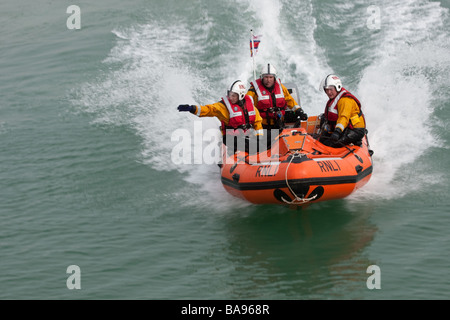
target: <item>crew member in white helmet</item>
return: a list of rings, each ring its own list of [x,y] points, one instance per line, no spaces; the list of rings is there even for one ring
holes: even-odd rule
[[[177,109],[181,112],[190,112],[200,117],[217,117],[221,122],[221,128],[224,144],[230,141],[234,141],[234,148],[233,152],[237,151],[237,146],[236,139],[240,137],[246,137],[247,141],[252,130],[256,136],[263,136],[262,119],[257,108],[255,108],[252,97],[246,94],[246,86],[242,81],[236,80],[231,85],[227,92],[227,96],[222,98],[219,102],[207,105],[179,105]]]
[[[360,145],[362,139],[367,132],[365,119],[361,109],[361,103],[356,97],[343,87],[340,78],[333,74],[329,74],[321,83],[320,88],[324,90],[329,99],[326,105],[322,121],[322,133],[320,141],[328,146],[337,147],[341,147],[348,144],[352,144]]]
[[[260,74],[260,78],[252,82],[247,94],[251,96],[255,100],[255,105],[258,109],[263,119],[263,129],[282,128],[284,124],[284,117],[286,108],[289,108],[293,110],[300,120],[307,120],[307,115],[293,98],[286,87],[281,82],[277,75],[277,70],[272,64],[268,63],[262,67]]]
[[[273,139],[278,135],[272,136],[272,129],[279,129],[278,133],[285,127],[284,119],[286,108],[290,108],[295,114],[298,120],[307,120],[308,116],[298,104],[277,76],[277,70],[272,64],[268,63],[262,67],[260,74],[260,78],[255,81],[251,82],[251,86],[247,93],[249,95],[254,99],[255,104],[261,115],[263,128],[266,129],[266,148],[270,150]]]

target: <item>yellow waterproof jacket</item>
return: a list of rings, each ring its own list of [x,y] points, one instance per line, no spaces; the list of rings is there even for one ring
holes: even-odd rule
[[[358,105],[355,100],[349,97],[343,97],[337,102],[338,118],[336,124],[336,128],[340,128],[343,131],[348,126],[351,118],[351,123],[354,128],[365,128],[365,120],[363,116],[359,116],[360,112]]]
[[[300,108],[300,107],[293,97],[291,95],[286,87],[282,84],[281,85],[286,102],[288,108],[293,109],[291,110],[295,111]],[[258,105],[258,96],[255,89],[253,85],[248,89],[247,95],[249,95],[253,98],[255,106],[257,107]],[[274,119],[262,119],[262,124],[265,125],[269,125],[268,120],[270,120],[270,124],[272,125],[276,124]]]
[[[228,110],[224,103],[220,102],[215,103],[207,105],[194,106],[196,107],[194,114],[200,117],[217,117],[220,121],[225,123],[225,125],[228,125],[230,115]],[[256,135],[263,135],[262,118],[257,108],[255,106],[255,121],[253,125]]]

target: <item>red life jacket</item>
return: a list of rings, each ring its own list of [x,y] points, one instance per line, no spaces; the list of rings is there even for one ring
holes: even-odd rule
[[[343,97],[349,97],[353,99],[357,103],[359,110],[359,116],[363,116],[361,108],[361,104],[359,100],[352,94],[342,87],[341,90],[337,96],[333,99],[329,99],[329,100],[326,105],[324,113],[325,117],[330,125],[330,129],[333,131],[337,122],[338,118],[338,110],[337,105],[339,100]],[[348,127],[353,130],[353,127],[350,120]]]
[[[222,133],[225,134],[227,129],[242,129],[244,133],[251,128],[252,128],[256,118],[256,111],[255,113],[253,98],[247,95],[244,98],[244,104],[242,107],[237,104],[233,104],[229,101],[228,97],[222,99],[222,103],[224,103],[227,108],[229,112],[229,121],[227,126],[223,121],[222,123]],[[240,133],[236,130],[236,134]]]
[[[257,79],[256,81],[251,83],[255,89],[256,93],[258,97],[258,102],[257,107],[260,112],[262,118],[270,118],[275,119],[277,116],[277,111],[281,111],[281,112],[284,117],[286,107],[287,105],[283,91],[280,80],[277,78],[274,84],[274,87],[270,93],[263,84],[261,79]]]

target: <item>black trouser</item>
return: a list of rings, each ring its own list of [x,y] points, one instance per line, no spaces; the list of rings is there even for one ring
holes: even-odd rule
[[[266,146],[267,150],[271,149],[271,147],[276,137],[282,132],[283,128],[278,127],[280,126],[272,125],[263,125],[264,133],[264,138],[263,138],[266,142]]]
[[[237,151],[244,151],[250,154],[254,154],[259,152],[259,141],[260,143],[259,137],[253,137],[241,135],[239,136],[227,135],[223,135],[223,142],[227,147],[227,154],[230,155],[234,154]]]
[[[328,146],[335,147],[333,148],[338,148],[352,143],[359,146],[361,145],[361,142],[367,131],[365,128],[357,128],[349,129],[351,128],[346,128],[343,133],[341,137],[338,141],[333,141],[329,139],[331,134],[329,133],[324,133],[319,140],[322,143]]]
[[[352,143],[356,145],[361,145],[362,140],[366,133],[367,132],[365,128],[355,128],[351,129],[347,128],[344,132],[342,137],[338,140],[338,143],[345,145]]]

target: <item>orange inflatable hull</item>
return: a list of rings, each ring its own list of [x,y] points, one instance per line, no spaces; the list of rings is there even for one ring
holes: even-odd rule
[[[346,197],[368,182],[372,173],[372,160],[367,138],[363,138],[362,146],[350,145],[340,148],[332,148],[322,144],[312,136],[318,128],[318,120],[315,115],[303,123],[300,128],[290,128],[284,129],[274,142],[271,149],[258,154],[250,155],[242,151],[228,157],[224,156],[221,172],[221,179],[224,187],[230,194],[256,204],[282,204],[294,206],[302,206],[316,202],[342,198]]]

